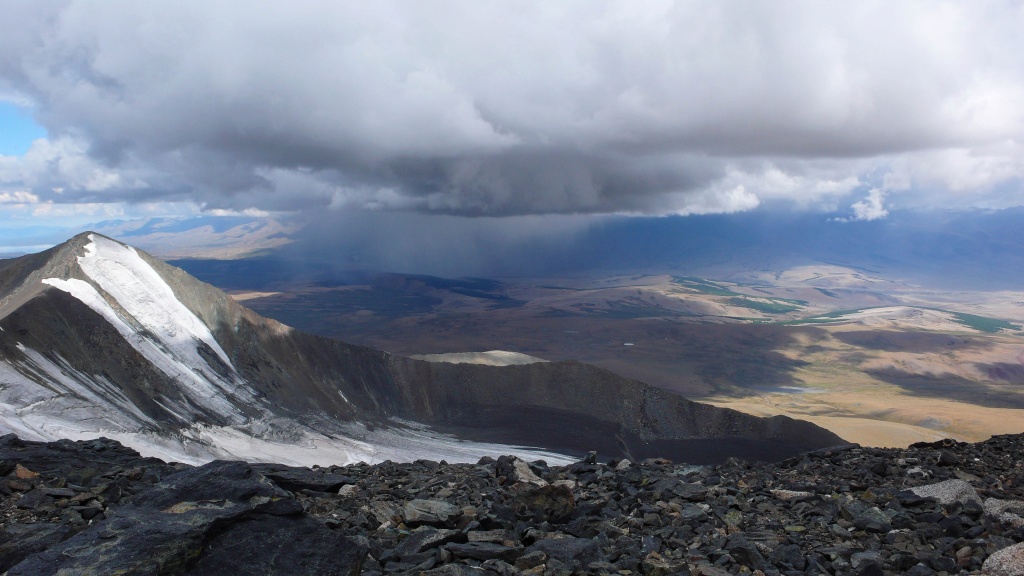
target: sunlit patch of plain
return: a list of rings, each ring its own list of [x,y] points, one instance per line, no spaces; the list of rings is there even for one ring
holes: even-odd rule
[[[47,136],[46,130],[36,123],[27,111],[10,102],[0,101],[0,155],[11,156],[23,156],[29,149],[33,141]]]

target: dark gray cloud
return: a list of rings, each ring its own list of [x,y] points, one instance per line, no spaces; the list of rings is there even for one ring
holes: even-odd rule
[[[568,264],[577,260],[591,230],[607,221],[609,217],[558,215],[541,215],[469,218],[447,215],[386,211],[369,212],[345,211],[326,217],[312,219],[288,249],[293,250],[297,260],[313,258],[319,262],[326,261],[339,268],[425,273],[449,277],[474,276],[543,275],[579,271]]]
[[[1024,39],[1024,9],[1019,2],[642,2],[325,2],[253,3],[188,1],[171,3],[19,2],[4,2],[0,36],[0,97],[31,102],[50,135],[23,158],[0,158],[0,192],[33,194],[41,203],[192,202],[209,209],[298,210],[316,214],[384,210],[471,216],[566,214],[675,214],[736,212],[769,203],[854,211],[873,189],[872,214],[885,214],[888,205],[1003,206],[1024,204]]]

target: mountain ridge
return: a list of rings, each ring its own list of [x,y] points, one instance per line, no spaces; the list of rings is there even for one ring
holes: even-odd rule
[[[35,432],[39,439],[56,439],[53,434],[98,434],[102,431],[87,421],[106,422],[138,447],[152,441],[175,456],[198,461],[227,455],[274,459],[290,445],[313,446],[306,458],[416,458],[416,450],[429,448],[442,458],[448,449],[465,457],[509,451],[514,446],[532,446],[550,455],[580,453],[595,448],[636,458],[664,454],[710,462],[734,455],[771,460],[844,441],[815,425],[782,417],[765,420],[692,402],[584,363],[566,362],[503,367],[425,362],[303,333],[255,314],[219,290],[149,255],[96,233],[84,233],[49,251],[0,265],[0,403],[7,406],[3,421],[9,431]]]

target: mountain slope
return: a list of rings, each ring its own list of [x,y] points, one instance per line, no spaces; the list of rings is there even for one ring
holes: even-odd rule
[[[513,448],[517,445],[540,447],[549,459],[593,449],[634,458],[657,455],[695,462],[717,461],[731,455],[770,460],[843,441],[814,425],[781,417],[761,419],[695,403],[586,364],[567,362],[504,367],[424,362],[302,333],[249,311],[218,290],[146,254],[97,234],[83,234],[50,251],[0,263],[0,432],[11,431],[32,439],[81,438],[110,435],[148,454],[195,461],[225,457],[317,463],[428,457],[473,460],[484,454],[540,452]]]

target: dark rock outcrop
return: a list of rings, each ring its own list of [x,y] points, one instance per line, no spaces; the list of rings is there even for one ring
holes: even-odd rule
[[[197,468],[187,467],[158,479],[120,466],[116,458],[105,458],[108,466],[99,476],[128,479],[119,505],[80,485],[68,489],[65,505],[38,504],[29,509],[59,523],[14,523],[4,526],[8,538],[0,564],[8,566],[10,576],[68,573],[89,574],[313,574],[358,575],[367,549],[366,540],[346,536],[309,517],[295,497],[244,462],[215,461]],[[53,490],[48,484],[65,484],[75,472],[74,459],[57,466],[55,455],[81,452],[88,459],[96,446],[67,443],[55,446],[21,443],[27,450],[3,451],[4,463],[15,457],[24,468],[42,470],[31,493]],[[77,516],[73,501],[97,501],[105,519],[96,523]],[[2,438],[4,449],[14,443],[10,436]],[[121,447],[114,452],[131,457]]]

